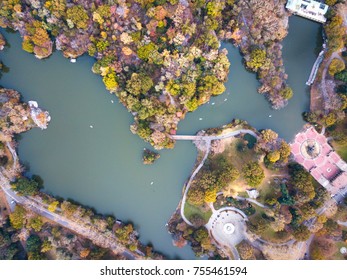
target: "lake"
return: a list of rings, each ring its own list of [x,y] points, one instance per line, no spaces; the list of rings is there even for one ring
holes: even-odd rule
[[[181,249],[174,247],[170,236],[164,226],[176,208],[181,196],[184,183],[190,175],[196,158],[196,149],[191,142],[178,142],[174,150],[160,151],[161,157],[154,165],[148,166],[142,164],[142,150],[150,147],[130,131],[129,127],[132,122],[132,117],[122,105],[118,103],[117,98],[106,91],[100,76],[93,74],[91,70],[94,60],[88,56],[79,57],[76,64],[72,64],[57,51],[50,58],[41,61],[21,50],[21,40],[18,34],[12,34],[1,30],[12,47],[0,53],[0,59],[10,68],[10,72],[2,76],[1,86],[18,90],[23,96],[24,101],[36,100],[41,107],[49,111],[52,119],[47,130],[34,129],[22,135],[18,150],[21,161],[29,167],[32,174],[38,174],[44,179],[45,191],[64,198],[71,198],[104,214],[113,214],[119,219],[133,222],[140,235],[140,240],[144,243],[152,243],[155,249],[171,258],[194,259],[194,254],[188,246]],[[234,118],[245,119],[258,129],[270,128],[276,131],[287,140],[291,140],[304,123],[301,116],[302,111],[308,110],[309,100],[308,89],[305,84],[316,57],[315,51],[320,24],[296,17],[291,17],[289,34],[284,43],[284,62],[289,77],[288,81],[294,92],[294,96],[286,108],[279,111],[272,110],[263,96],[256,92],[258,85],[255,75],[245,70],[238,50],[226,42],[222,46],[228,49],[231,66],[226,92],[187,116],[179,125],[178,134],[195,134],[198,130],[224,125]]]

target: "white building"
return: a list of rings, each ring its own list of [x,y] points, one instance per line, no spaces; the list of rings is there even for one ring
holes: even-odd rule
[[[309,0],[288,0],[286,6],[286,8],[295,14],[316,21],[323,23],[325,23],[326,19],[325,14],[327,13],[329,6],[323,3],[317,2],[319,1]]]

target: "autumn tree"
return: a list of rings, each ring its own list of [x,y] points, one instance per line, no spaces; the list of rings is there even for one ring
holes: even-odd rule
[[[27,224],[27,226],[30,230],[31,227],[33,229],[37,232],[41,231],[43,224],[42,218],[40,216],[36,216],[30,219],[29,220]]]
[[[218,95],[224,92],[225,91],[225,87],[223,83],[219,82],[219,81],[217,78],[217,77],[211,75],[207,75],[200,80],[198,87],[199,94],[205,94],[209,96],[212,95]]]
[[[307,227],[303,225],[299,225],[299,226],[293,228],[293,232],[292,233],[294,237],[297,241],[305,241],[309,238],[311,233],[310,232]]]
[[[238,245],[238,251],[240,255],[240,257],[244,260],[251,260],[255,259],[254,252],[254,250],[252,246],[248,243],[244,241]]]
[[[138,74],[134,72],[131,76],[131,78],[127,81],[126,86],[126,90],[130,93],[134,95],[146,94],[152,87],[153,83],[152,79],[148,76],[142,73]]]
[[[242,169],[242,174],[246,182],[249,186],[255,187],[261,184],[262,181],[265,177],[264,172],[262,168],[259,164],[258,162],[252,162],[245,164]]]
[[[275,150],[275,151],[270,152],[267,154],[267,158],[270,162],[274,163],[278,161],[281,157],[280,152]]]
[[[80,29],[87,29],[88,25],[88,21],[89,19],[87,11],[80,5],[75,5],[73,6],[68,8],[66,13],[67,17],[67,21],[70,28],[72,28],[75,26]]]
[[[250,52],[250,60],[246,62],[247,67],[251,68],[253,70],[257,70],[265,64],[266,60],[266,51],[258,48],[256,48]]]
[[[303,203],[307,202],[311,200],[316,196],[315,191],[312,180],[312,176],[299,165],[298,164],[294,164],[289,166],[289,169],[291,177],[291,184],[292,188],[296,191],[296,195],[295,196],[297,201]]]
[[[24,227],[26,211],[22,206],[16,205],[15,209],[14,210],[10,215],[9,217],[11,226],[15,229],[18,230]]]
[[[290,87],[286,87],[282,89],[279,93],[283,98],[288,100],[292,98],[293,96],[293,91]]]
[[[197,206],[202,206],[204,203],[205,197],[205,193],[203,189],[199,187],[196,187],[192,186],[189,190],[188,192],[187,199],[190,204]]]
[[[337,58],[334,58],[331,62],[328,69],[330,75],[333,76],[337,73],[338,73],[344,70],[345,69],[345,65],[343,61]]]

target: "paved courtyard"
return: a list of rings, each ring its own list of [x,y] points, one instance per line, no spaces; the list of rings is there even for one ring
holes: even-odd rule
[[[245,219],[247,219],[241,211],[235,208],[227,207],[213,212],[213,213],[206,227],[212,236],[219,245],[230,247],[228,248],[234,247],[242,241],[245,237],[245,232],[246,228],[245,223]]]
[[[329,144],[325,136],[317,132],[311,125],[310,127],[297,134],[291,146],[291,151],[294,156],[296,161],[301,165],[324,187],[333,195],[345,191],[347,187],[347,165],[333,149]]]

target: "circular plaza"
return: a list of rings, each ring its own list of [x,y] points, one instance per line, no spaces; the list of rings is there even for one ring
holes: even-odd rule
[[[219,245],[231,247],[234,247],[242,241],[245,237],[245,232],[246,228],[245,221],[247,218],[239,209],[228,207],[216,211],[213,213],[206,227],[209,231],[211,235]]]

